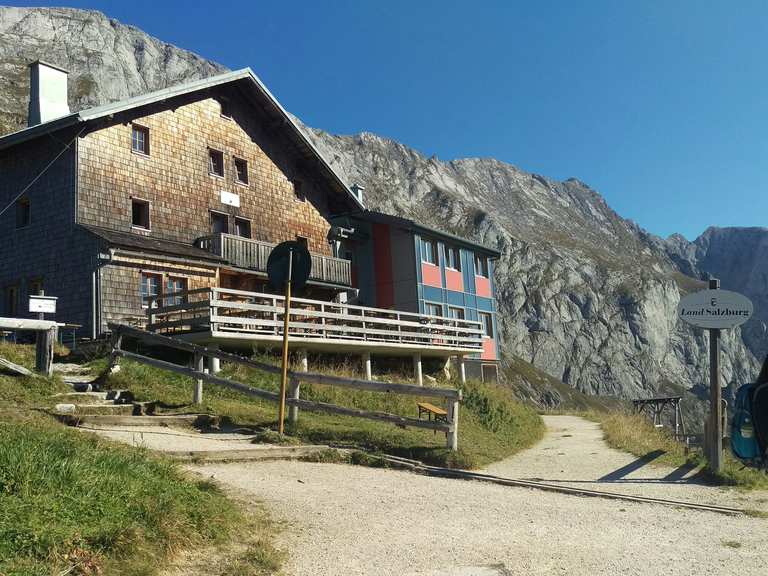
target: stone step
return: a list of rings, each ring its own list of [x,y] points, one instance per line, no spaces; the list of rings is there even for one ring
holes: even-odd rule
[[[91,402],[89,403],[60,403],[55,405],[53,411],[58,414],[89,415],[113,415],[130,416],[139,413],[139,407],[132,404],[118,404],[110,402]]]
[[[262,461],[296,459],[324,452],[330,449],[327,445],[300,445],[296,446],[274,445],[250,445],[250,448],[237,449],[177,451],[161,451],[175,460],[186,462],[204,462],[208,463],[223,462]]]
[[[69,425],[76,426],[82,425],[99,426],[148,426],[171,427],[208,427],[215,423],[216,418],[208,414],[156,415],[146,416],[100,415],[60,414],[54,414],[59,420]]]

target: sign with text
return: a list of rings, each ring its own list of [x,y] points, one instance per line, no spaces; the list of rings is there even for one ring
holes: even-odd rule
[[[42,313],[55,314],[56,312],[57,297],[34,295],[29,296],[29,312],[34,313]]]
[[[715,289],[711,290],[705,290],[688,295],[682,298],[678,306],[678,316],[687,323],[698,327],[712,329],[724,329],[733,328],[746,322],[751,316],[753,312],[753,306],[751,301],[741,294],[726,290]]]

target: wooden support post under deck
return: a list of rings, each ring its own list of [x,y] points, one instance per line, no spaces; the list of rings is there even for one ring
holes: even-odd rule
[[[202,404],[203,384],[203,379],[196,379],[193,395],[193,404]],[[199,372],[204,372],[204,357],[201,353],[197,352],[193,354],[193,369]]]
[[[300,380],[293,378],[289,380],[288,398],[298,400],[300,397]],[[298,406],[290,405],[288,409],[288,419],[291,424],[297,424],[299,410]]]
[[[55,326],[46,330],[41,330],[37,332],[36,339],[36,370],[41,373],[51,377],[53,373],[54,344],[57,338],[57,329]]]
[[[464,357],[462,354],[457,356],[459,367],[460,384],[466,384],[466,373]]]
[[[210,370],[209,370],[211,374],[216,374],[221,371],[220,360],[219,358],[209,357],[210,366]],[[219,350],[219,344],[210,344],[206,347],[212,350]]]
[[[372,380],[372,371],[371,354],[366,352],[362,354],[362,359],[365,377],[366,380]]]
[[[455,451],[458,450],[458,426],[459,404],[458,399],[448,399],[447,410],[448,414],[447,417],[448,421],[451,425],[451,429],[447,434],[447,447],[451,450]]]
[[[423,386],[422,361],[421,354],[416,352],[413,356],[414,370],[414,377],[418,386]]]

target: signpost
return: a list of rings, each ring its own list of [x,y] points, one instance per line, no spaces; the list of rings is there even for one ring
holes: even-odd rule
[[[306,282],[311,271],[311,257],[305,245],[294,241],[288,241],[280,244],[273,249],[268,259],[267,266],[267,272],[271,286],[276,289],[285,289],[284,312],[282,364],[282,372],[278,421],[278,428],[281,436],[284,432],[285,402],[286,398],[289,344],[288,339],[290,310],[291,288],[300,289]]]
[[[694,326],[708,329],[710,346],[710,408],[709,419],[705,426],[705,451],[712,471],[719,472],[722,464],[722,413],[719,359],[720,353],[720,330],[733,328],[747,321],[752,316],[753,306],[750,300],[738,293],[719,289],[720,283],[718,279],[709,279],[709,289],[691,294],[681,299],[678,308],[678,316],[685,322]]]

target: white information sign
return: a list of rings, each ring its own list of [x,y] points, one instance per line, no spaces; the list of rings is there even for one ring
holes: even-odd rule
[[[235,207],[240,207],[240,200],[239,195],[226,191],[222,190],[220,193],[220,199],[223,204],[228,205]]]
[[[33,295],[29,297],[29,312],[36,313],[45,313],[52,314],[56,313],[57,297]]]
[[[741,294],[726,290],[705,290],[688,295],[682,298],[678,306],[678,315],[683,321],[698,327],[712,329],[726,329],[735,327],[747,321],[753,313],[753,306],[751,301]]]

